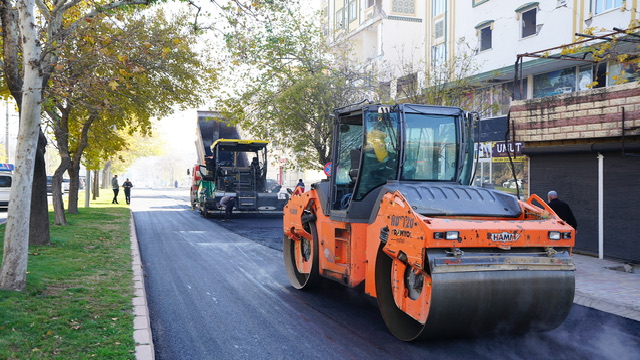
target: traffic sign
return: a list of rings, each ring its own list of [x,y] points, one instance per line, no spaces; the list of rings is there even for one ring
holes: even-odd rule
[[[328,162],[324,167],[324,172],[327,177],[329,177],[331,176],[332,166],[332,162]]]

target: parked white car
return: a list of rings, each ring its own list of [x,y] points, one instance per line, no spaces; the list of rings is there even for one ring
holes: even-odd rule
[[[13,174],[9,172],[0,172],[0,209],[7,209],[10,197],[10,192],[13,178]]]
[[[517,179],[517,181],[513,179],[506,180],[508,181],[503,182],[503,187],[506,188],[511,189],[515,189],[517,183],[517,187],[522,188],[523,188],[523,180],[521,179]]]
[[[66,178],[63,178],[62,181],[62,194],[67,193],[69,192],[70,184],[70,179]]]

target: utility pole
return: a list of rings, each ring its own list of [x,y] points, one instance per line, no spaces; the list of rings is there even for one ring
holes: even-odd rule
[[[85,208],[89,208],[90,206],[91,186],[91,171],[88,169],[86,169],[85,186]]]

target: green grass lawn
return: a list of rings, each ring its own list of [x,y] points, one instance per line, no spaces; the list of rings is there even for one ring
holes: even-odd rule
[[[79,195],[79,214],[67,215],[68,226],[51,226],[51,246],[29,248],[27,287],[23,292],[0,291],[0,359],[135,359],[135,344],[133,338],[133,325],[132,304],[133,290],[129,227],[130,221],[130,212],[127,205],[110,205],[112,195],[110,191],[102,191],[103,196],[91,203],[91,208],[84,208],[84,193]],[[0,244],[3,244],[5,225],[0,225]],[[54,214],[50,211],[50,223]],[[0,246],[0,255],[4,249]]]

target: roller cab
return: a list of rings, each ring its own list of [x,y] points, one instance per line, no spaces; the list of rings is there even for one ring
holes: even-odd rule
[[[565,223],[537,196],[521,202],[514,196],[490,189],[469,186],[473,167],[473,139],[475,116],[458,108],[403,104],[394,106],[370,105],[337,110],[333,141],[333,169],[329,180],[314,184],[309,192],[292,196],[284,210],[284,258],[286,271],[293,286],[300,289],[312,288],[323,276],[351,287],[362,287],[367,294],[377,298],[382,317],[390,331],[401,340],[483,334],[494,331],[517,332],[551,330],[560,325],[571,308],[574,292],[574,266],[570,255],[576,232]]]

